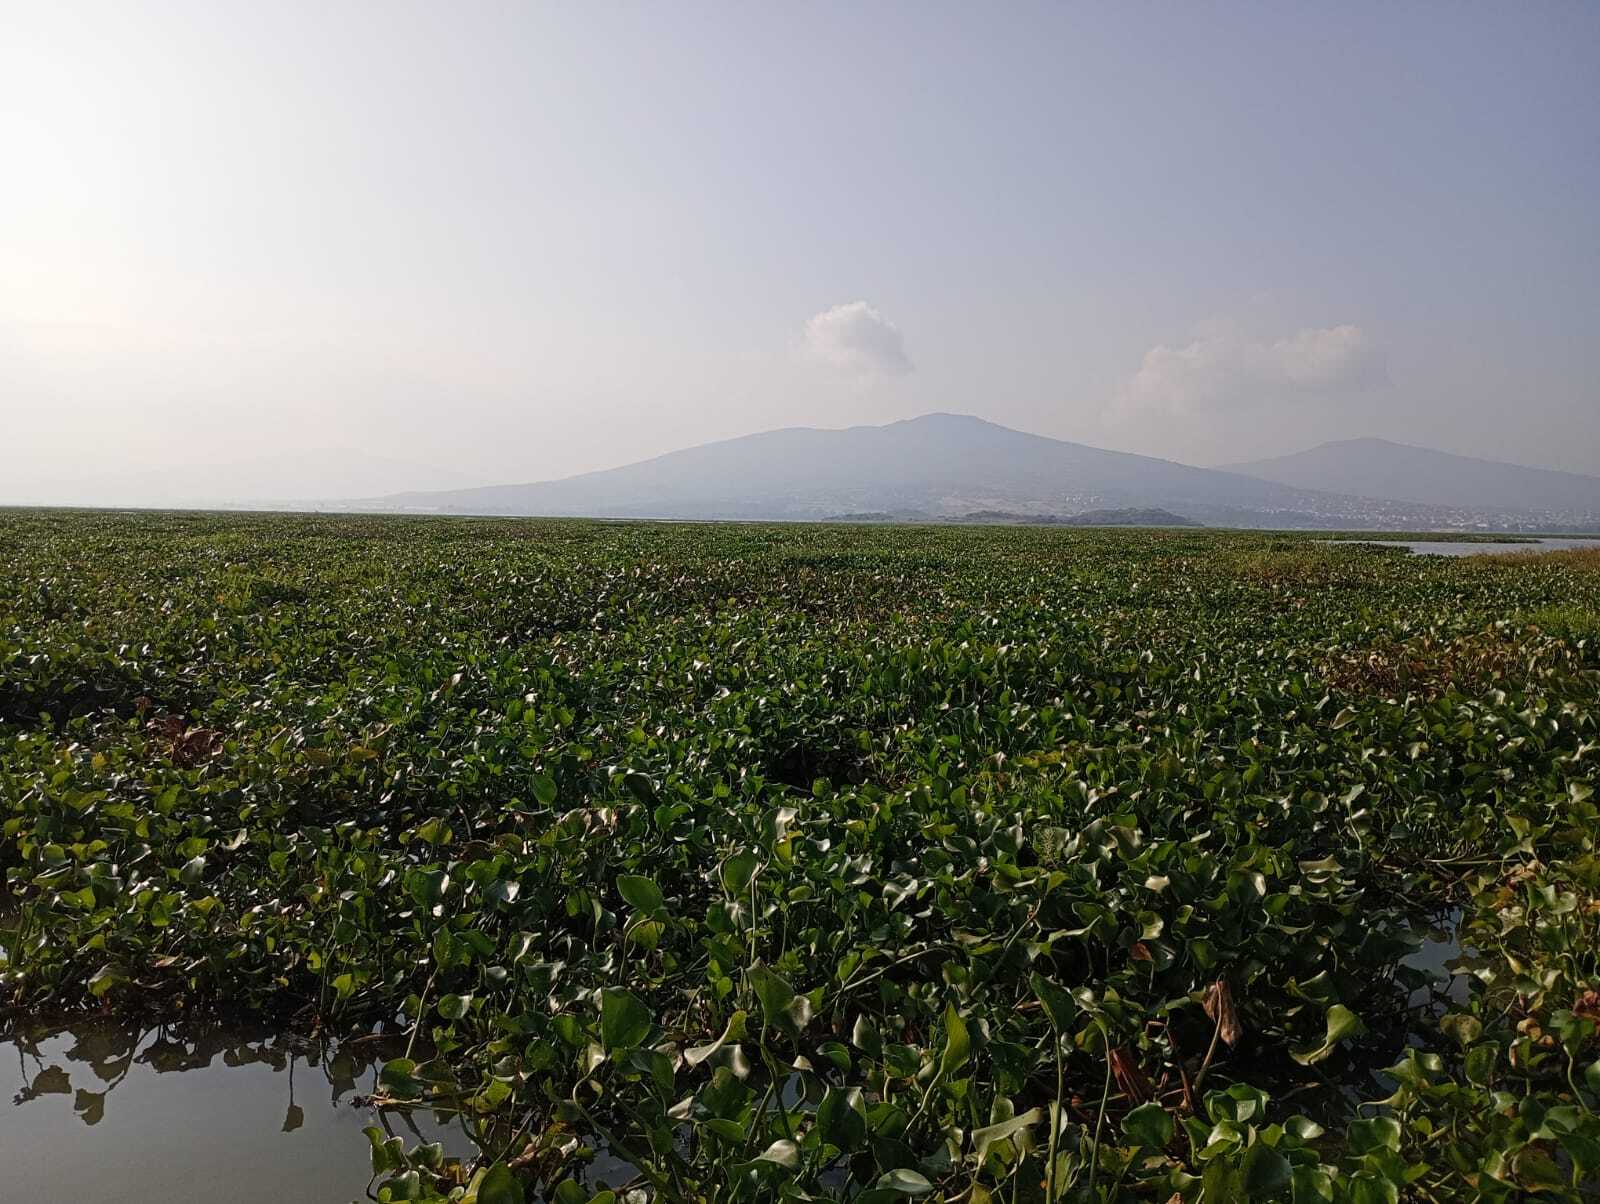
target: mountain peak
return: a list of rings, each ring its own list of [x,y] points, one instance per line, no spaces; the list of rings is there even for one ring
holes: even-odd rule
[[[887,424],[886,427],[905,427],[912,426],[930,428],[982,428],[1010,430],[997,423],[973,415],[941,411],[935,411]]]
[[[1329,440],[1316,445],[1312,450],[1327,448],[1350,448],[1373,447],[1391,448],[1410,447],[1414,446],[1375,436],[1362,436],[1336,440]]]

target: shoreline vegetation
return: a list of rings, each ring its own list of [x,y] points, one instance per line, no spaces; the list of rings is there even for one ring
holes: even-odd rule
[[[614,1204],[618,1201],[1317,1201],[1590,1200],[1600,1195],[1600,834],[1600,550],[1440,559],[1307,533],[1035,525],[693,524],[352,516],[12,510],[0,513],[0,1026],[12,1035],[48,1016],[254,1019],[383,1052],[372,1106],[453,1114],[481,1158],[368,1129],[374,1199]],[[621,1177],[596,1178],[596,1150]]]

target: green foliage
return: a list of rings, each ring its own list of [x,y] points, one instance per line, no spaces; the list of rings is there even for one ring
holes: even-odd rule
[[[1593,660],[1600,645],[1600,610],[1590,606],[1568,604],[1544,606],[1527,614],[1527,620],[1548,634],[1575,644],[1582,643],[1589,651]]]
[[[481,1166],[454,1178],[431,1148],[369,1130],[376,1199],[513,1201],[1018,1200],[1581,1200],[1600,1193],[1599,676],[1584,616],[1600,612],[1600,576],[1582,559],[1465,564],[1274,535],[1033,529],[779,527],[15,512],[0,518],[0,980],[11,1010],[217,1008],[305,1017],[341,1034],[404,1023],[377,1085],[384,1100],[456,1113],[486,1148]],[[1417,936],[1444,920],[1455,987],[1418,966]],[[599,1149],[630,1167],[614,1195],[582,1171]]]

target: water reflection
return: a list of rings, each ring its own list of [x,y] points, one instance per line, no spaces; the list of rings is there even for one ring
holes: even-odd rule
[[[1459,931],[1463,909],[1453,906],[1432,922],[1418,927],[1413,933],[1418,947],[1401,964],[1419,976],[1408,1000],[1412,1009],[1423,1009],[1436,1020],[1451,1009],[1465,1006],[1470,998],[1469,981],[1472,950],[1461,946]]]
[[[380,1041],[324,1042],[274,1032],[194,1023],[141,1027],[92,1022],[65,1030],[23,1030],[0,1045],[0,1089],[12,1102],[0,1112],[0,1166],[4,1166],[7,1198],[80,1201],[158,1199],[176,1204],[214,1200],[279,1201],[287,1191],[308,1204],[346,1204],[367,1194],[367,1147],[360,1128],[375,1122],[410,1142],[439,1141],[449,1156],[469,1162],[478,1152],[465,1127],[451,1116],[427,1112],[381,1111],[365,1106],[383,1057],[395,1054]]]

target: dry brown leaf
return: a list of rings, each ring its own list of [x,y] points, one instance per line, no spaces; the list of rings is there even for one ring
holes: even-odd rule
[[[1151,1097],[1150,1082],[1131,1053],[1127,1049],[1119,1047],[1111,1050],[1108,1055],[1113,1075],[1122,1093],[1133,1103],[1143,1103]]]
[[[1206,1014],[1217,1026],[1219,1035],[1231,1047],[1235,1046],[1244,1033],[1230,987],[1226,980],[1218,980],[1207,989],[1203,1001],[1203,1007]]]

